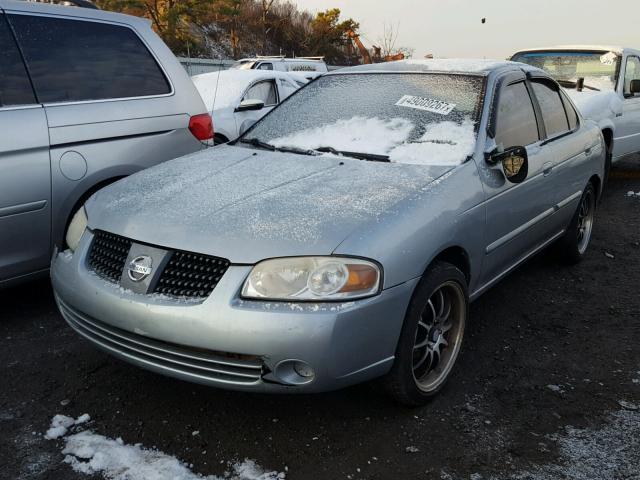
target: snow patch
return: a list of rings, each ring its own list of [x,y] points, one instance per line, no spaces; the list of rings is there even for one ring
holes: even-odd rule
[[[565,91],[573,101],[583,116],[588,119],[598,122],[608,118],[615,118],[615,115],[622,114],[623,106],[623,102],[614,91],[598,91],[584,90],[580,92],[574,89],[565,89]]]
[[[204,476],[193,472],[180,460],[159,450],[145,448],[140,444],[127,444],[120,438],[113,439],[87,430],[64,437],[65,445],[62,452],[65,456],[64,461],[76,472],[88,475],[100,474],[108,480],[281,480],[285,478],[285,473],[264,470],[252,460],[248,459],[230,465],[230,469],[221,477],[212,475]],[[86,423],[90,418],[87,413],[75,419],[62,415],[57,415],[52,419],[51,426],[44,437],[49,439],[63,437],[72,426]]]
[[[605,479],[628,479],[637,478],[640,467],[640,411],[623,410],[610,415],[605,424],[597,428],[587,429],[566,428],[564,433],[553,436],[549,438],[557,442],[561,453],[561,460],[552,464],[543,465],[530,471],[519,472],[508,476],[491,477],[500,479],[509,478],[515,480],[546,480],[555,479],[582,480]]]
[[[335,123],[303,130],[291,135],[275,139],[269,142],[278,147],[293,147],[305,149],[315,149],[325,146],[330,146],[337,150],[387,155],[392,162],[405,164],[454,166],[463,162],[474,150],[476,141],[475,124],[469,117],[460,124],[450,121],[444,121],[427,125],[424,133],[417,141],[407,142],[415,126],[409,120],[398,118],[384,120],[377,117],[367,118],[357,116],[347,120],[341,119]]]
[[[453,58],[451,59],[409,59],[396,63],[408,65],[418,66],[425,70],[447,72],[471,72],[475,73],[487,71],[497,68],[513,65],[517,62],[503,61],[504,60],[479,59],[460,59]]]
[[[474,151],[476,140],[475,123],[467,117],[461,125],[451,121],[446,121],[428,125],[423,135],[417,142],[404,144],[396,147],[389,153],[391,162],[422,165],[449,165],[454,166],[463,162]]]
[[[50,427],[45,434],[45,438],[49,440],[56,439],[65,435],[71,427],[85,423],[90,420],[90,416],[87,414],[82,415],[76,419],[64,415],[58,414],[53,417]]]
[[[636,197],[640,198],[640,191],[637,192],[637,193],[633,191],[628,191],[626,194],[627,197]]]
[[[385,120],[376,117],[370,118],[356,116],[349,119],[341,119],[332,124],[302,130],[288,136],[275,139],[269,142],[277,147],[294,147],[306,149],[314,149],[325,146],[331,146],[337,150],[341,150],[365,153],[384,154],[394,147],[406,141],[414,128],[413,122],[402,118],[396,118]]]

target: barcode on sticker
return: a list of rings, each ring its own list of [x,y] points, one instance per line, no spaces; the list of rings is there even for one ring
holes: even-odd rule
[[[395,105],[423,110],[443,115],[448,115],[455,108],[456,104],[449,103],[433,99],[418,96],[404,95]]]

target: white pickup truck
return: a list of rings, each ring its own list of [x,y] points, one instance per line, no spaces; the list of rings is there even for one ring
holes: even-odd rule
[[[563,86],[584,117],[592,120],[599,124],[608,147],[607,172],[612,163],[627,155],[640,151],[640,50],[621,47],[575,45],[523,50],[513,55],[511,60],[535,66],[548,72]]]

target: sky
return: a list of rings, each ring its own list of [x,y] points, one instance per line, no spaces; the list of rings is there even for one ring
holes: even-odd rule
[[[385,23],[399,29],[396,45],[415,49],[414,58],[421,58],[429,52],[437,57],[486,58],[505,58],[519,49],[564,44],[601,44],[640,48],[639,3],[635,0],[535,0],[291,0],[301,8],[314,12],[335,7],[340,8],[344,17],[350,17],[360,22],[362,42],[369,47],[382,39]],[[480,23],[484,16],[486,24]]]

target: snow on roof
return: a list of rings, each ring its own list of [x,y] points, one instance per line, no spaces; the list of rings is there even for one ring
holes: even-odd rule
[[[620,55],[624,53],[625,47],[620,46],[606,45],[558,45],[556,46],[535,48],[531,48],[520,50],[516,53],[530,52],[537,51],[603,51],[608,52],[610,51]]]
[[[502,68],[516,66],[520,68],[522,64],[503,60],[473,59],[430,59],[418,60],[410,59],[399,61],[357,66],[345,68],[338,70],[332,73],[345,73],[363,71],[429,71],[446,72],[469,73],[485,73]]]

